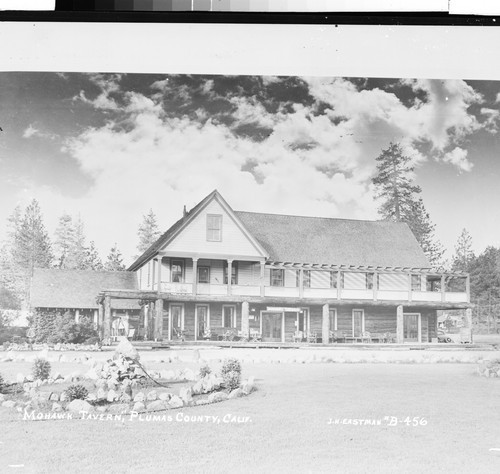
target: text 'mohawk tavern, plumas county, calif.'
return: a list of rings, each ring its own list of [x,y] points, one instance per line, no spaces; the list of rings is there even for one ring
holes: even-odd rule
[[[101,286],[93,295],[96,305],[95,318],[104,339],[127,333],[120,328],[132,329],[133,336],[145,340],[167,341],[239,340],[280,343],[301,342],[397,342],[428,343],[437,341],[437,311],[441,309],[464,309],[467,326],[471,327],[469,276],[464,273],[438,272],[432,268],[410,229],[405,223],[309,217],[234,211],[217,191],[213,191],[172,226],[128,268],[128,277],[120,279],[120,287]],[[141,311],[124,314],[124,300],[134,304]],[[86,272],[91,279],[94,272]]]

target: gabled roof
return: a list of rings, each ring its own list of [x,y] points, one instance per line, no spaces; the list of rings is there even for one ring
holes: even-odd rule
[[[96,298],[98,293],[105,289],[111,289],[134,290],[138,288],[136,274],[127,271],[117,272],[105,272],[85,270],[39,269],[35,269],[33,274],[30,299],[32,308],[53,308],[98,309]],[[132,300],[115,300],[112,304],[113,309],[139,309],[138,301]]]
[[[358,266],[426,268],[431,267],[426,257],[407,224],[387,221],[373,221],[330,218],[307,217],[234,211],[247,229],[261,244],[269,254],[269,259],[276,262],[285,262]]]
[[[234,219],[237,224],[259,252],[261,253],[263,257],[267,257],[266,251],[254,237],[252,233],[248,231],[238,218],[232,209],[216,189],[214,190],[176,222],[162,235],[127,269],[130,271],[135,271],[152,258],[184,229],[211,201],[217,199],[222,206]]]

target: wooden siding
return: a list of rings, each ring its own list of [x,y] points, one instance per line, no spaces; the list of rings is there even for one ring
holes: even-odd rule
[[[229,256],[233,255],[242,255],[255,256],[257,260],[261,256],[259,252],[231,217],[215,199],[205,207],[186,228],[171,242],[163,250],[175,252],[192,252],[222,254]],[[219,242],[207,241],[207,214],[222,215],[222,240]]]

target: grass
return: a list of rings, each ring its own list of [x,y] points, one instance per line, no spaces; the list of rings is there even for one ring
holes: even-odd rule
[[[255,375],[260,390],[248,397],[213,405],[173,410],[168,414],[224,416],[228,414],[251,418],[249,423],[139,422],[73,420],[43,421],[22,421],[13,410],[0,408],[2,422],[0,471],[41,472],[236,472],[394,472],[499,472],[500,452],[488,448],[500,448],[498,425],[500,379],[487,379],[473,375],[473,366],[458,364],[416,365],[382,364],[243,364],[243,376]],[[427,426],[372,426],[328,425],[329,418],[381,419],[385,416],[408,417],[425,417]],[[76,370],[70,365],[53,363],[62,374]],[[25,467],[15,469],[7,466],[21,464]],[[1,372],[12,363],[0,365]],[[175,364],[168,364],[168,368],[181,368]]]

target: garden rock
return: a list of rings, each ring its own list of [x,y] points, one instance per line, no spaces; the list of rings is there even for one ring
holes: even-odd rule
[[[114,390],[109,390],[109,391],[106,398],[108,402],[112,402],[116,400],[118,397],[118,395],[116,391]]]
[[[158,399],[164,401],[169,401],[171,398],[172,396],[173,395],[167,392],[163,392],[159,394]]]
[[[117,414],[121,414],[126,413],[130,411],[129,406],[128,404],[124,403],[122,404],[114,404],[109,407],[108,410],[109,413]]]
[[[135,401],[133,402],[144,402],[145,400],[145,396],[143,392],[138,392],[135,396],[133,400]]]
[[[175,408],[179,408],[184,406],[184,404],[183,400],[179,397],[175,395],[174,394],[168,403],[170,407]]]
[[[203,383],[201,380],[197,382],[192,386],[192,390],[193,394],[197,395],[203,393]]]
[[[199,400],[198,400],[194,403],[198,406],[202,405],[206,405],[210,403],[208,400],[209,399],[201,399]]]
[[[59,394],[54,392],[55,393],[51,393],[49,399],[50,401],[54,401],[55,402],[59,401]]]
[[[137,412],[140,412],[145,410],[145,406],[143,402],[136,402],[133,407],[133,410]]]
[[[96,394],[92,393],[91,393],[86,397],[87,401],[92,402],[93,402],[97,401],[97,397]]]
[[[5,400],[5,396],[4,394],[0,394],[0,402],[3,402]]]
[[[87,412],[92,412],[93,408],[91,404],[84,400],[75,399],[68,404],[67,409],[67,410],[71,412],[78,413],[82,411]]]
[[[118,345],[115,350],[115,354],[120,355],[131,358],[132,359],[139,360],[139,354],[137,350],[128,340],[124,337],[120,342]]]
[[[18,373],[16,377],[16,381],[17,383],[21,383],[21,384],[25,382],[26,380],[25,376],[21,373]]]
[[[168,404],[164,401],[160,400],[157,400],[152,402],[147,405],[147,410],[150,411],[165,410],[169,408]]]
[[[63,411],[63,407],[59,404],[60,403],[54,402],[52,406],[52,411],[57,412],[61,412]]]
[[[42,391],[44,392],[39,392],[37,398],[41,401],[49,401],[52,394],[53,393],[46,391]]]
[[[99,388],[96,395],[98,400],[102,400],[107,399],[107,393],[103,388]]]
[[[186,404],[192,401],[193,397],[192,396],[192,390],[189,386],[188,388],[182,388],[180,391],[179,396]]]
[[[68,401],[68,394],[67,396],[66,392],[62,392],[60,395],[59,401],[61,402],[65,402]]]
[[[14,408],[16,406],[16,402],[12,400],[2,401],[2,406],[8,408]]]
[[[216,392],[209,395],[208,400],[210,403],[214,403],[229,399],[228,398],[228,394],[224,392]]]
[[[231,392],[228,397],[229,399],[233,399],[241,397],[245,395],[242,389],[240,388],[238,388],[232,391]]]
[[[128,403],[132,401],[132,398],[128,393],[124,392],[120,395],[119,399],[121,402]]]
[[[153,401],[157,400],[158,396],[157,397],[157,393],[154,389],[147,394],[146,400],[147,399],[149,401]]]
[[[247,382],[242,385],[242,390],[245,395],[249,395],[251,393],[255,390],[256,390],[255,384],[248,382]]]

